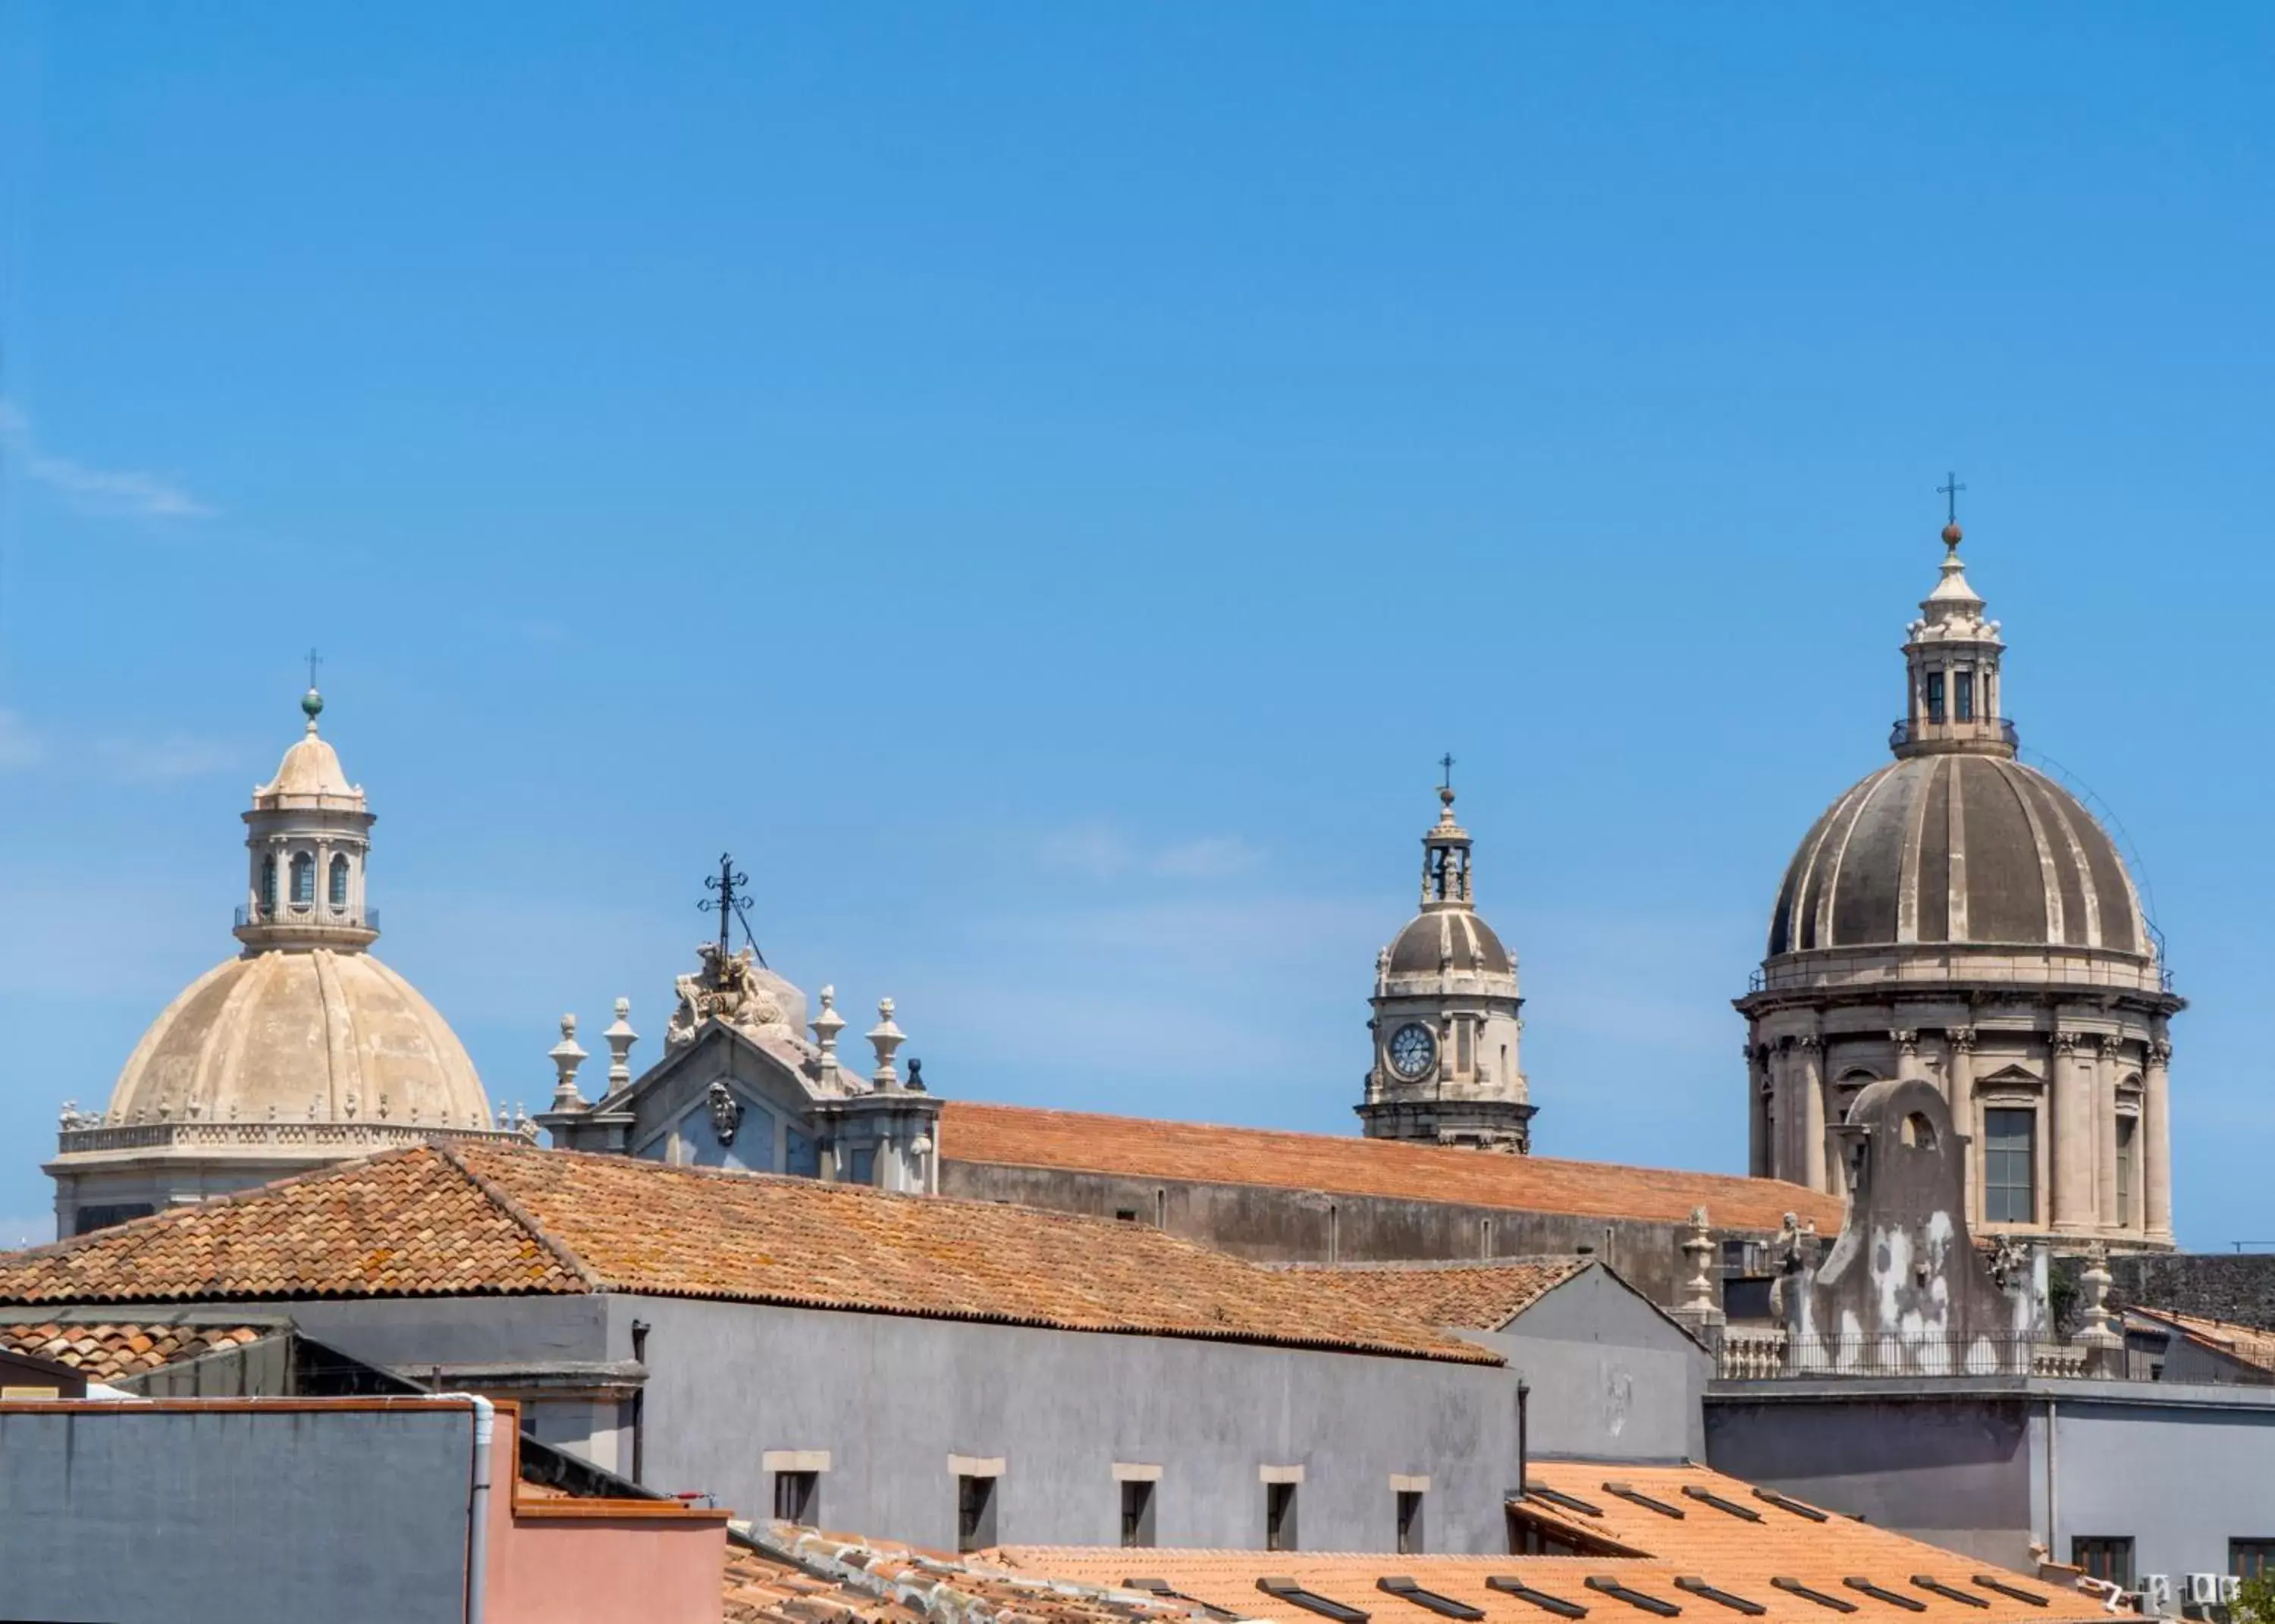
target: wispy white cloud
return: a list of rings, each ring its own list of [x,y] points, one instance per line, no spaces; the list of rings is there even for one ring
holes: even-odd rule
[[[73,505],[90,510],[157,518],[193,518],[210,516],[214,510],[191,495],[177,476],[147,470],[101,468],[53,453],[38,443],[29,417],[13,403],[0,398],[0,451],[34,481],[51,488]]]
[[[220,742],[182,734],[170,734],[155,741],[115,737],[98,740],[94,746],[95,759],[109,776],[124,782],[168,782],[209,774],[227,768],[238,760],[238,752]]]
[[[45,741],[17,711],[0,706],[0,770],[29,767],[40,761],[46,753]]]
[[[1049,867],[1103,881],[1135,873],[1175,880],[1210,880],[1228,878],[1256,867],[1262,855],[1254,846],[1235,835],[1211,835],[1161,846],[1149,846],[1107,825],[1091,824],[1062,830],[1045,839],[1041,848],[1042,859]]]

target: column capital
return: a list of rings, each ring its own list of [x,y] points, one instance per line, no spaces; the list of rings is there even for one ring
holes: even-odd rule
[[[2100,1054],[2105,1061],[2115,1061],[2121,1058],[2124,1038],[2115,1034],[2101,1034],[2096,1039]]]
[[[1890,1030],[1889,1036],[1901,1054],[1912,1055],[1916,1054],[1918,1039],[1917,1030],[1899,1028]]]
[[[1972,1026],[1957,1026],[1946,1030],[1946,1040],[1954,1049],[1964,1053],[1971,1053],[1976,1046],[1978,1039],[1977,1030]]]
[[[2059,1030],[2053,1035],[2053,1044],[2059,1054],[2066,1057],[2072,1056],[2079,1046],[2086,1041],[2086,1034],[2076,1031]]]
[[[2158,1068],[2168,1067],[2173,1054],[2173,1046],[2169,1041],[2160,1038],[2149,1043],[2146,1051],[2146,1059],[2149,1065]]]
[[[1824,1046],[1824,1038],[1819,1034],[1812,1032],[1799,1035],[1793,1039],[1795,1047],[1807,1054],[1819,1053]]]

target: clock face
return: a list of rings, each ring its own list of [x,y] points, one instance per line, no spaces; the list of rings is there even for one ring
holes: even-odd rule
[[[1393,1034],[1388,1046],[1388,1056],[1392,1068],[1400,1076],[1410,1080],[1420,1077],[1428,1071],[1434,1059],[1436,1044],[1433,1036],[1424,1024],[1410,1022],[1402,1025]]]

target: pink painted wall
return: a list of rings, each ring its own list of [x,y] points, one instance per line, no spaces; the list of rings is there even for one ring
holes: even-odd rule
[[[722,1581],[726,1548],[723,1518],[645,1507],[622,1517],[556,1514],[560,1507],[595,1508],[605,1502],[524,1499],[517,1507],[516,1419],[502,1403],[494,1449],[486,1605],[488,1624],[719,1624],[722,1614]]]

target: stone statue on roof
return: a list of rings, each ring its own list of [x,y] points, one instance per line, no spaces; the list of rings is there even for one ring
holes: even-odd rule
[[[759,963],[754,949],[749,945],[733,953],[722,953],[716,943],[707,940],[699,945],[699,970],[675,978],[678,1002],[666,1031],[667,1048],[676,1048],[692,1041],[704,1020],[714,1019],[750,1034],[770,1031],[794,1035],[796,1026],[803,1023],[804,999],[792,985]]]

